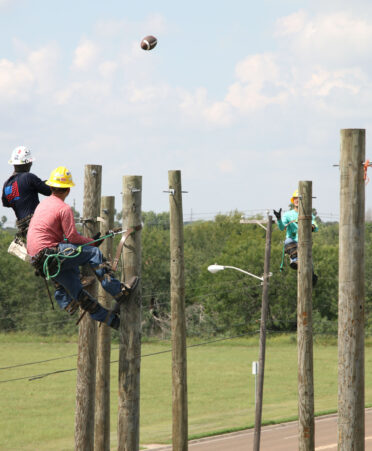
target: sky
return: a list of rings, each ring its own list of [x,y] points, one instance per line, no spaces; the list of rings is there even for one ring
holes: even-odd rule
[[[58,165],[69,168],[76,184],[66,201],[82,211],[84,164],[102,164],[102,196],[115,195],[116,209],[121,210],[122,176],[140,174],[143,178],[142,210],[160,212],[169,210],[168,170],[182,170],[184,220],[211,219],[217,214],[239,210],[247,216],[286,207],[299,181],[313,181],[313,206],[324,220],[337,220],[339,216],[339,168],[340,130],[346,128],[366,128],[366,158],[372,158],[369,148],[369,132],[372,128],[372,5],[370,1],[266,0],[195,1],[177,2],[167,0],[134,2],[85,0],[56,2],[36,0],[0,0],[0,130],[1,180],[5,181],[13,170],[7,162],[14,147],[28,145],[36,159],[31,171],[44,180]],[[141,50],[140,43],[145,35],[156,35],[159,44],[151,51]],[[366,209],[372,208],[372,183],[366,186]],[[14,224],[14,213],[0,206],[0,214],[8,217],[8,225]]]

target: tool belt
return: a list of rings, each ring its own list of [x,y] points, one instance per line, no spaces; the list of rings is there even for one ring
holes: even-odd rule
[[[16,237],[17,238],[26,243],[26,239],[29,226],[33,214],[31,214],[21,219],[16,221],[17,230]]]
[[[285,245],[285,253],[288,254],[291,259],[291,260],[295,260],[297,258],[297,254],[298,250],[297,242],[294,241]]]
[[[54,254],[58,254],[58,248],[45,248],[39,252],[31,258],[31,264],[35,270],[35,275],[45,278],[44,269],[44,263],[48,256]],[[58,267],[57,258],[51,258],[48,260],[48,264],[49,274],[53,274],[57,271]]]

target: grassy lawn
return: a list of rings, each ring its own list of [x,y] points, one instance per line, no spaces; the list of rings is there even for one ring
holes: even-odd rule
[[[233,430],[250,426],[254,423],[254,377],[251,373],[252,362],[258,358],[258,337],[219,342],[188,349],[189,436],[198,436],[219,431]],[[26,380],[0,383],[1,408],[0,415],[1,432],[0,450],[60,451],[74,449],[74,418],[76,371],[69,371],[30,381]],[[141,385],[141,444],[170,442],[171,437],[171,353],[149,356],[145,355],[171,348],[170,342],[143,343],[142,350]],[[264,394],[263,421],[270,422],[297,417],[297,351],[295,335],[268,338]],[[77,350],[76,342],[54,338],[43,339],[35,337],[0,335],[0,368],[21,363],[38,361],[75,354]],[[337,407],[337,347],[333,341],[326,344],[314,341],[315,412],[334,411]],[[76,368],[76,355],[39,364],[0,370],[0,381],[68,369]],[[112,400],[111,413],[112,449],[116,449],[117,397],[117,385],[118,365],[114,362],[111,373],[111,388]],[[366,403],[372,403],[372,355],[369,342],[366,348]],[[112,360],[118,360],[118,345],[113,342]]]

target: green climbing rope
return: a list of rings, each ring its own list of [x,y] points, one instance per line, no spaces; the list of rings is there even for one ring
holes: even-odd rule
[[[48,255],[45,260],[43,264],[43,270],[46,280],[50,280],[51,278],[55,278],[59,274],[61,269],[61,265],[64,259],[73,258],[77,257],[81,252],[83,247],[87,245],[91,245],[91,244],[113,236],[117,233],[112,232],[97,239],[81,245],[75,248],[67,248],[62,252],[57,253]],[[55,273],[51,275],[49,272],[49,266],[48,261],[53,258],[57,261],[57,268]],[[73,253],[71,254],[66,254],[65,252],[72,249]]]

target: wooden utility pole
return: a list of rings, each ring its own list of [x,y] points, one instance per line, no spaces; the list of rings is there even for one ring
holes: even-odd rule
[[[269,288],[270,266],[271,247],[272,225],[272,216],[269,214],[267,223],[266,234],[265,254],[264,267],[262,301],[261,315],[260,334],[258,377],[257,394],[256,392],[257,399],[255,409],[255,419],[254,442],[254,451],[259,451],[260,447],[260,439],[262,415],[263,394],[264,378],[265,361],[266,341],[266,324],[268,312],[269,300],[268,294]]]
[[[96,362],[97,329],[96,323],[88,313],[82,319],[79,326],[79,333],[77,373],[76,411],[75,420],[75,451],[90,451],[94,449],[94,422],[95,400]],[[84,220],[83,231],[83,235],[92,237],[98,231],[97,217],[99,216],[99,211],[101,192],[101,179],[102,167],[98,165],[86,165],[84,179],[84,195],[83,216]],[[97,296],[97,283],[86,288],[93,296]],[[89,275],[88,268],[83,268],[83,275]]]
[[[312,320],[312,276],[313,272],[312,257],[312,181],[299,181],[298,241],[298,266],[297,319],[298,353],[298,397],[299,431],[298,442],[300,451],[313,451],[315,446],[314,437],[314,395],[313,372],[313,343]]]
[[[365,184],[363,176],[363,164],[365,160],[365,129],[343,129],[341,133],[340,180],[340,214],[339,237],[339,295],[338,336],[338,447],[339,451],[364,450],[365,436],[364,399],[364,343],[365,265],[364,259],[365,195]]]
[[[104,325],[98,328],[97,353],[96,390],[95,417],[95,434],[94,447],[95,451],[110,451],[110,365],[111,343],[111,328]],[[104,223],[100,222],[100,228],[101,236],[104,236],[107,231],[113,229],[114,225],[114,210],[115,196],[104,196],[101,200],[101,206],[100,217],[104,219]],[[107,259],[112,260],[113,254],[113,237],[105,239],[100,246],[100,250]],[[111,309],[112,301],[111,295],[104,290],[100,285],[98,291],[98,299],[102,306],[109,310]]]
[[[121,321],[120,328],[119,375],[119,401],[118,424],[118,451],[137,451],[139,447],[140,392],[141,335],[141,290],[139,285],[129,301],[121,305],[120,314]],[[142,176],[123,176],[123,230],[141,225]],[[133,276],[140,276],[141,270],[141,231],[136,231],[127,239],[123,254],[123,267],[124,281],[129,279]]]
[[[181,171],[168,171],[169,190],[170,192],[169,200],[170,208],[170,260],[171,272],[170,276],[171,306],[172,353],[172,417],[173,421],[172,436],[173,451],[186,451],[188,448],[188,416],[187,393],[187,371],[186,338],[185,299],[184,251],[183,224],[182,196],[181,177]]]

